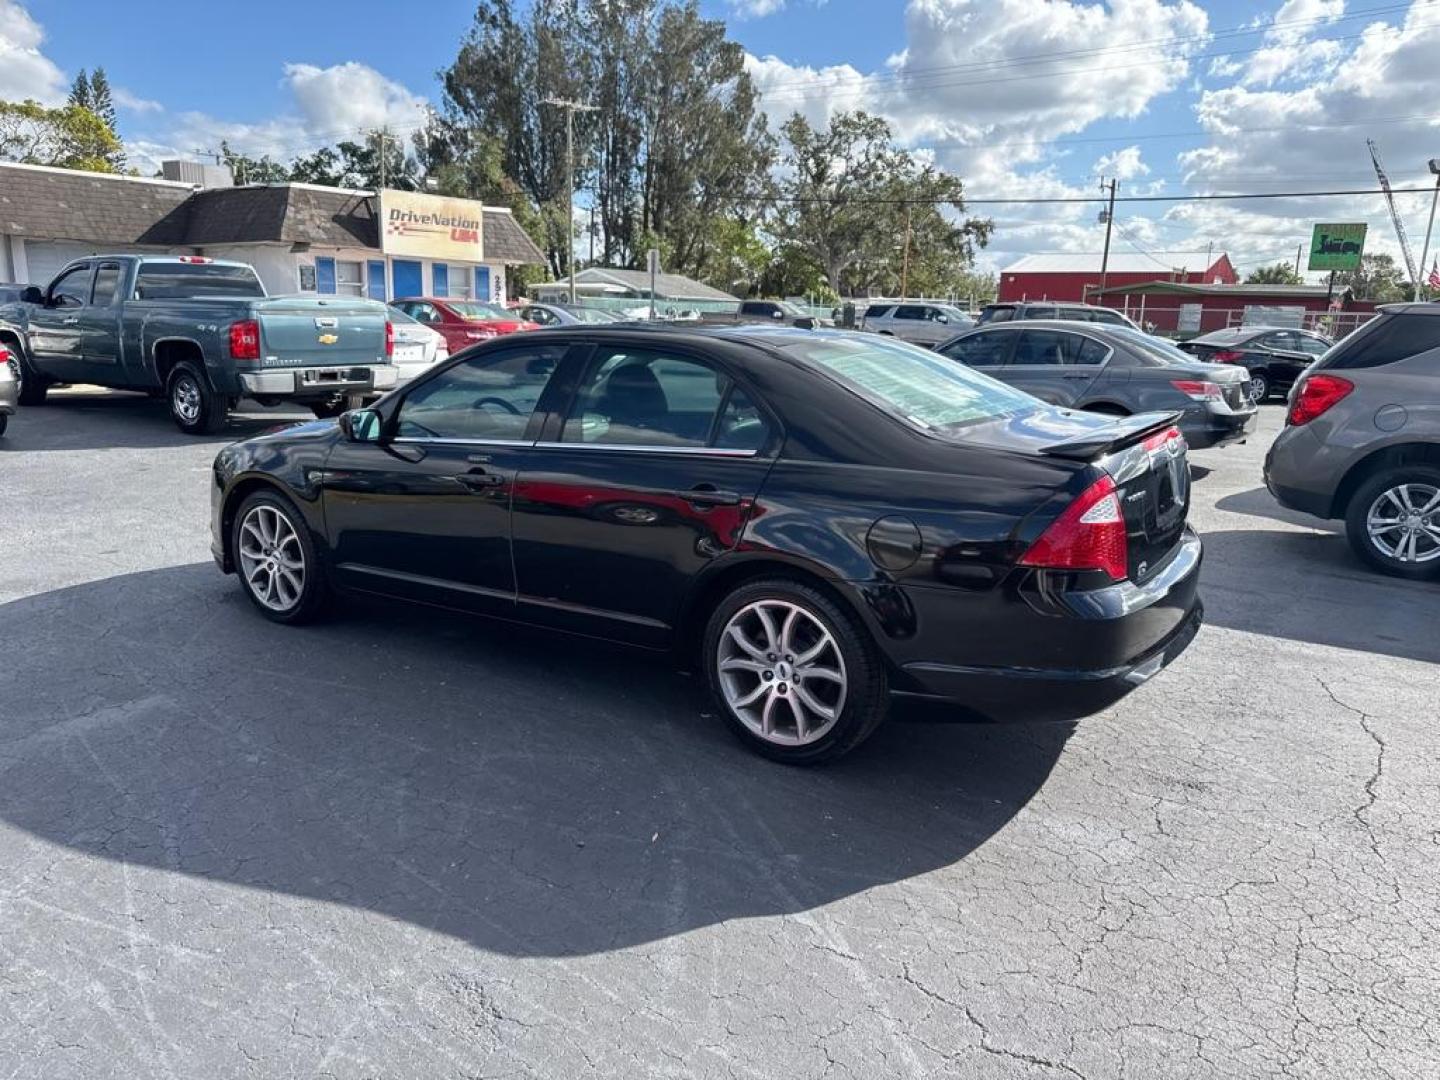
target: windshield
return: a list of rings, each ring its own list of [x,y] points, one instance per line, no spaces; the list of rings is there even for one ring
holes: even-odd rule
[[[491,305],[473,301],[444,300],[444,303],[462,318],[473,320],[513,320],[517,317],[512,313]]]
[[[928,350],[880,338],[825,336],[784,346],[786,351],[837,378],[869,401],[923,429],[934,430],[1031,412],[1042,404],[1037,399]]]
[[[616,317],[606,312],[600,310],[589,308],[576,307],[565,309],[579,321],[583,323],[607,323],[617,321]]]
[[[1197,357],[1182,350],[1167,340],[1153,336],[1127,326],[1109,326],[1106,332],[1121,338],[1133,348],[1137,348],[1151,358],[1164,363],[1193,363]]]

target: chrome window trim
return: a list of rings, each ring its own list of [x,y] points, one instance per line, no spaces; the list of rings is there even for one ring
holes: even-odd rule
[[[437,444],[468,445],[484,445],[514,447],[529,447],[535,445],[534,440],[514,440],[452,437],[397,437],[387,441],[392,444],[419,444],[432,445]]]
[[[665,453],[720,457],[759,457],[759,451],[716,447],[663,446],[635,444],[585,443],[549,440],[534,442],[534,448],[553,449],[611,451],[623,451],[647,453]]]

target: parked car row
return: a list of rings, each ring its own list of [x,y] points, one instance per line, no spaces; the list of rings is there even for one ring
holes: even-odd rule
[[[1267,401],[1275,392],[1287,393],[1307,367],[1330,348],[1332,342],[1321,335],[1297,329],[1264,327],[1240,327],[1218,330],[1180,343],[1180,348],[1207,362],[1240,365],[1249,372],[1252,398],[1260,402]]]

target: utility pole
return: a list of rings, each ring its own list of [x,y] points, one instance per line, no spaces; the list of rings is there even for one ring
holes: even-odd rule
[[[1303,243],[1302,245],[1297,245],[1297,253],[1295,259],[1294,271],[1297,277],[1300,276],[1300,270],[1303,247]]]
[[[587,112],[599,111],[598,107],[583,104],[569,99],[548,98],[542,100],[542,104],[564,109],[566,114],[566,228],[566,258],[568,269],[568,296],[570,305],[576,304],[576,290],[573,233],[574,160],[573,139],[573,120],[576,111]]]
[[[1436,187],[1432,199],[1432,204],[1420,261],[1419,274],[1416,285],[1416,299],[1423,299],[1426,295],[1428,283],[1428,273],[1424,265],[1428,254],[1436,211],[1436,204],[1440,199],[1440,158],[1431,158],[1428,163],[1430,171],[1436,175]]]
[[[379,146],[379,189],[385,189],[387,180],[386,157],[386,147],[388,135],[388,127],[383,126],[376,133]]]
[[[1111,233],[1113,225],[1117,180],[1113,178],[1109,181],[1108,188],[1109,193],[1108,205],[1105,215],[1106,229],[1102,259],[1099,292],[1103,295],[1107,284],[1108,266],[1108,259],[1111,243]],[[1102,178],[1102,189],[1106,186]]]
[[[902,262],[902,273],[900,287],[901,300],[908,298],[908,269],[912,231],[912,206],[907,201],[906,212],[904,248]]]
[[[589,261],[590,265],[594,265],[595,259],[595,253],[596,227],[595,216],[596,208],[593,200],[590,209],[589,248]]]

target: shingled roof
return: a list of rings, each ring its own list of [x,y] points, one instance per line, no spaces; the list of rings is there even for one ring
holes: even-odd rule
[[[380,249],[375,198],[371,193],[301,184],[276,184],[202,190],[174,182],[0,163],[0,232],[51,239],[68,239],[110,244],[202,247],[206,245],[269,242]],[[543,264],[547,259],[506,209],[483,209],[483,246],[486,260],[510,264]]]

